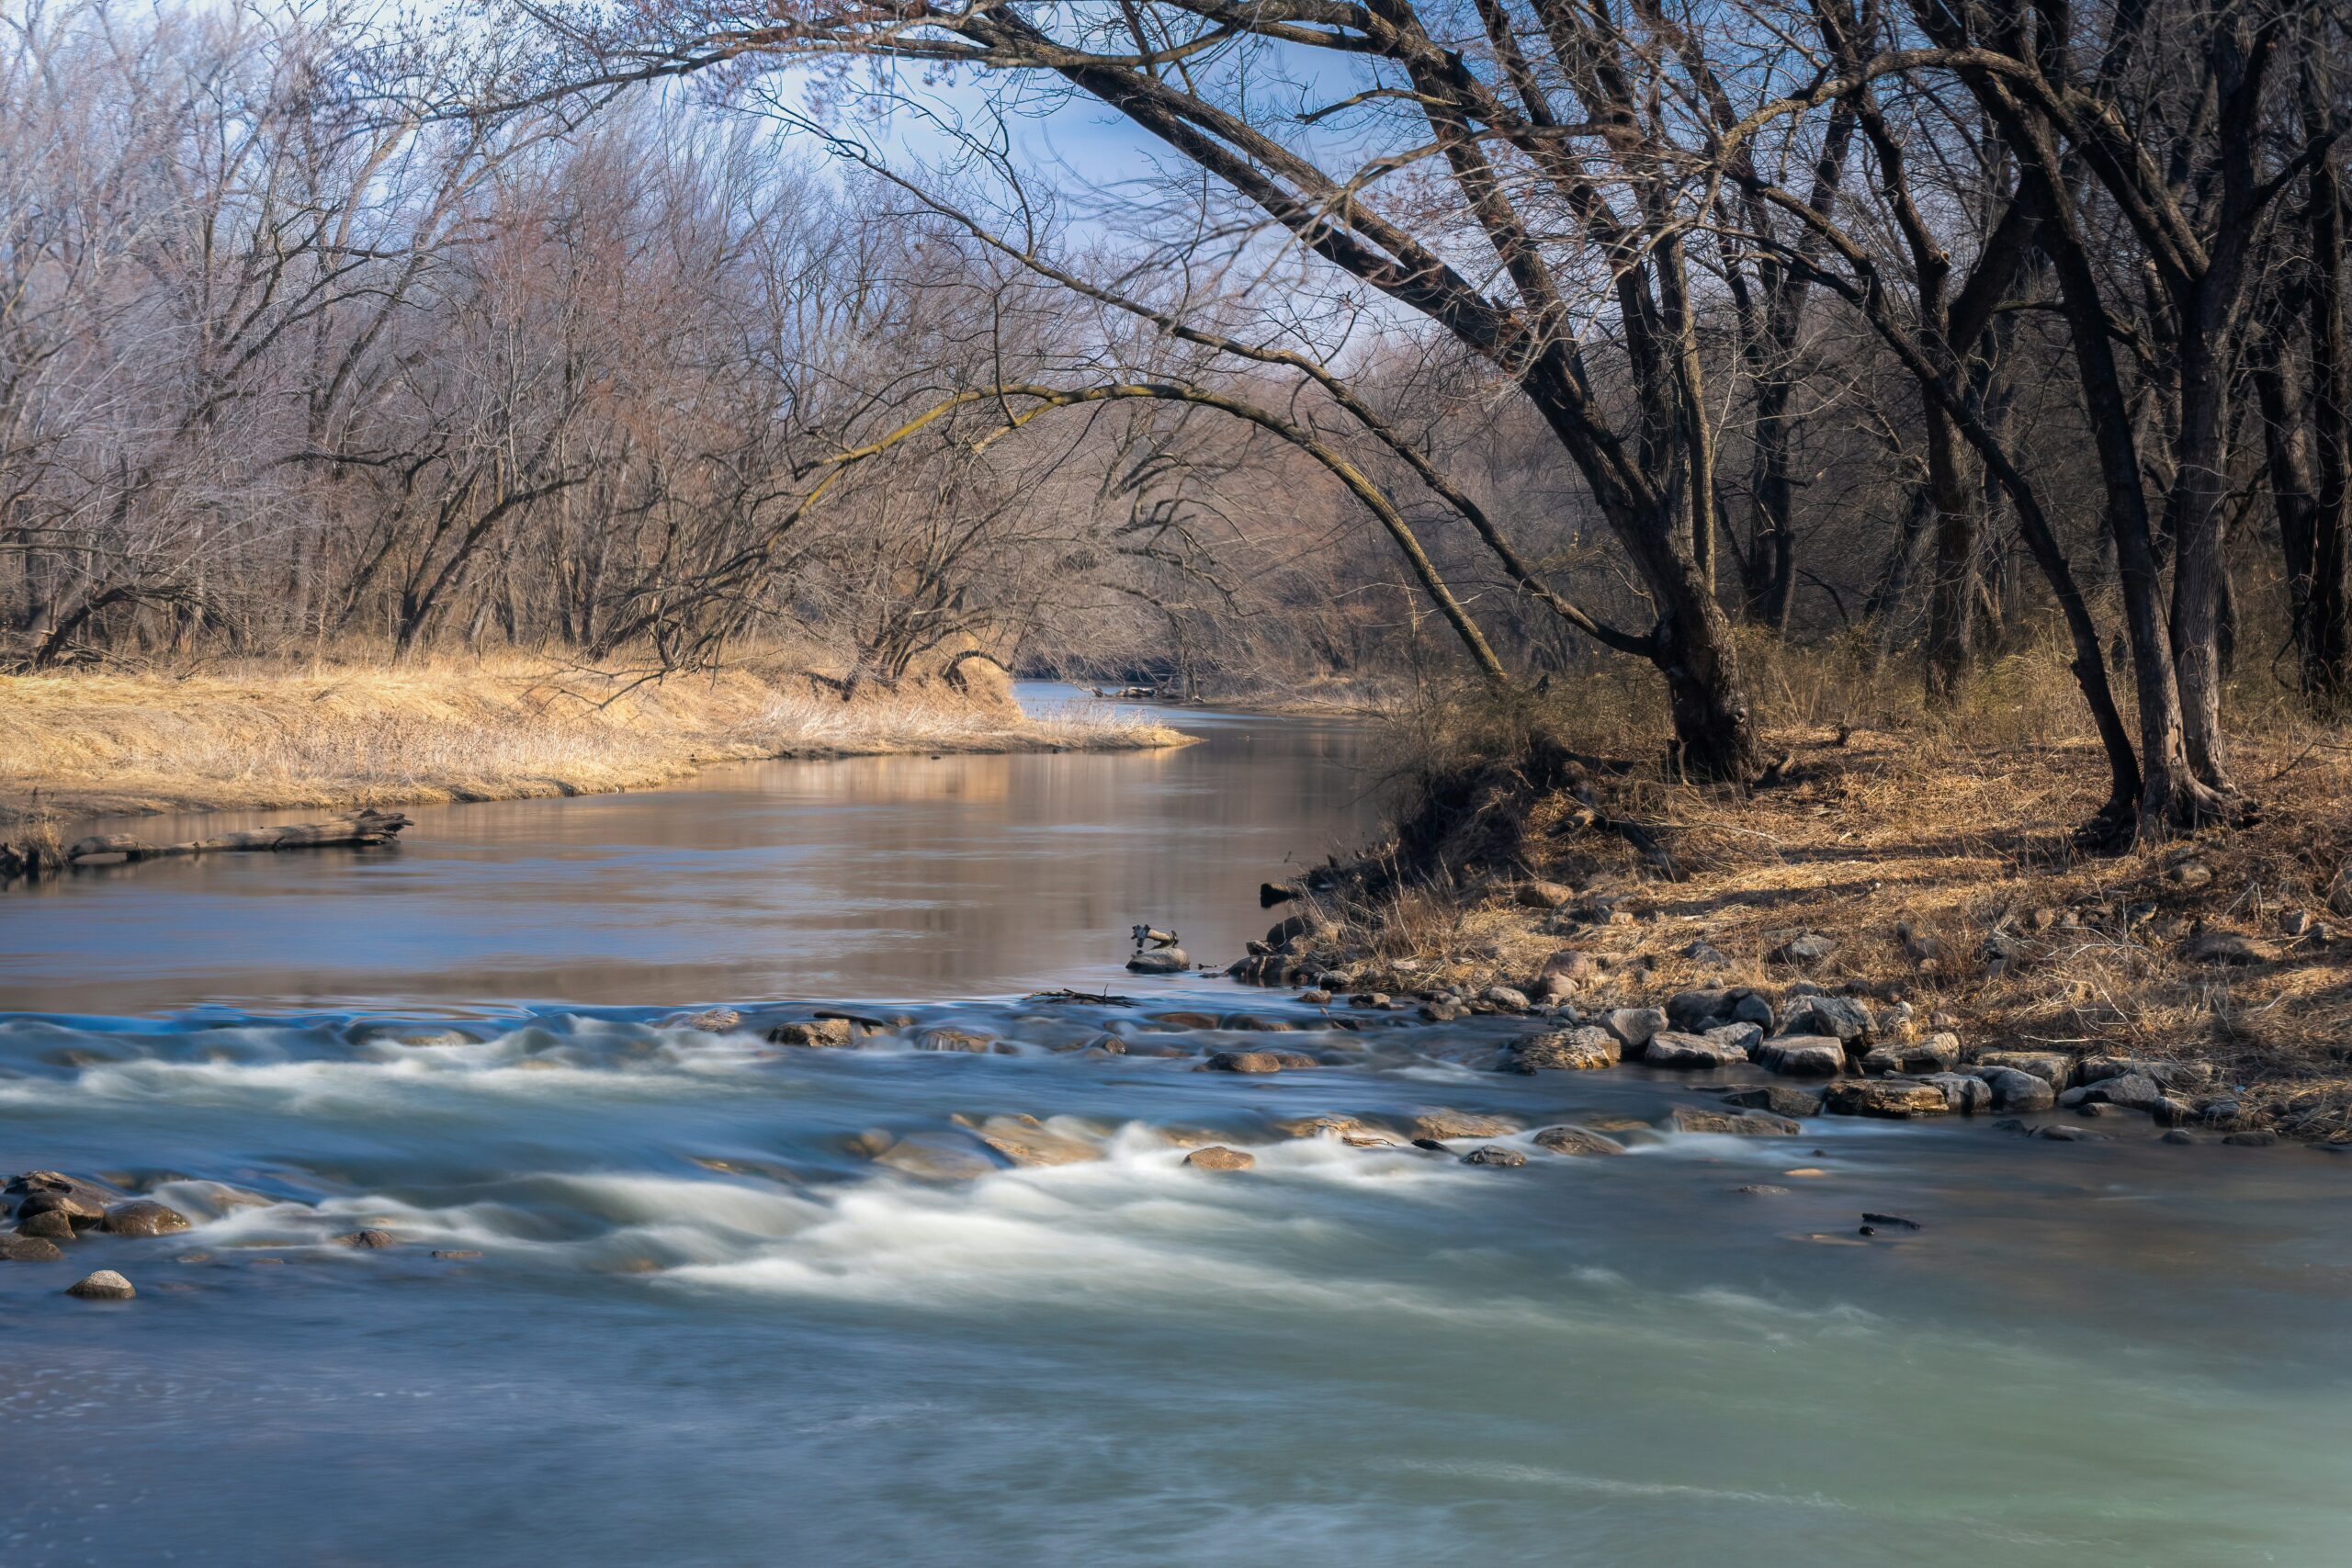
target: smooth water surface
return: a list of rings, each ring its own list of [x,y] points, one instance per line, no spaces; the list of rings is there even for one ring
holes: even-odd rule
[[[1982,1126],[1813,1122],[1798,1140],[1652,1135],[1611,1159],[1549,1156],[1523,1132],[1430,1150],[1290,1136],[1283,1121],[1345,1111],[1396,1129],[1442,1108],[1542,1126],[1708,1102],[1715,1077],[1487,1071],[1504,1020],[1431,1027],[1214,984],[1114,980],[1143,1006],[1022,1002],[1025,986],[1114,979],[1120,925],[1149,915],[1216,953],[1256,926],[1255,880],[1331,842],[1365,787],[1352,731],[1231,719],[1173,756],[780,765],[673,794],[427,813],[396,859],[250,856],[267,871],[107,877],[0,908],[14,1018],[0,1021],[0,1165],[97,1174],[169,1201],[198,1224],[167,1239],[82,1238],[65,1264],[0,1263],[13,1365],[0,1390],[8,1459],[0,1563],[299,1565],[1242,1564],[1584,1563],[1609,1568],[2339,1564],[2352,1527],[2352,1162],[2307,1151],[2161,1147],[2143,1125],[2104,1145],[2025,1142]],[[741,1029],[716,1034],[664,1022],[673,1003],[867,997],[877,1029],[854,1051],[768,1046],[760,1031],[807,1004],[747,1007]],[[1210,1043],[1302,1049],[1327,1065],[1249,1078],[1147,1052]],[[1001,1166],[966,1127],[1025,1113],[1073,1164]],[[867,1157],[892,1142],[986,1172],[932,1180]],[[61,1287],[100,1266],[130,1275],[137,1301],[83,1303]],[[1253,1152],[1256,1169],[1216,1175],[1181,1163],[1204,1139]],[[1453,1156],[1491,1142],[1528,1152],[1524,1168],[1465,1167]],[[1855,1235],[1865,1209],[1916,1217],[1920,1232]],[[362,1225],[394,1234],[383,1251],[332,1244]]]

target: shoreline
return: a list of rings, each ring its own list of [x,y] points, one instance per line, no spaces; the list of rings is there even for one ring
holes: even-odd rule
[[[20,738],[0,775],[0,829],[193,812],[329,810],[584,795],[657,788],[728,762],[898,755],[1155,750],[1188,744],[1193,738],[1148,718],[1112,710],[1035,715],[1022,710],[1001,678],[955,687],[929,679],[846,701],[742,670],[659,677],[584,671],[550,660],[515,657],[481,664],[272,667],[188,677],[96,674],[0,677],[0,727]]]

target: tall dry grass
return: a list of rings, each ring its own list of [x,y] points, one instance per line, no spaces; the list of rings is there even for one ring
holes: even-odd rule
[[[717,761],[785,756],[1151,747],[1182,743],[1178,733],[1119,709],[1080,706],[1035,717],[1023,713],[1001,681],[975,681],[964,691],[927,679],[888,692],[869,687],[850,702],[795,677],[739,670],[659,678],[651,671],[593,671],[555,659],[515,654],[488,660],[258,665],[186,674],[74,673],[0,678],[0,820],[24,820],[37,791],[50,812],[69,817],[200,808],[339,807],[606,792],[660,784]]]

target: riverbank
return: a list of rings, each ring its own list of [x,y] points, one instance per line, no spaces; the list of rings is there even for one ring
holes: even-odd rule
[[[607,793],[673,783],[712,762],[773,758],[1069,750],[1138,750],[1183,744],[1180,732],[1129,712],[1087,706],[1046,716],[1023,713],[999,672],[968,660],[961,690],[940,679],[910,680],[894,692],[869,687],[848,702],[797,675],[764,676],[749,669],[661,676],[658,671],[590,669],[549,659],[514,655],[492,660],[249,665],[186,675],[90,673],[0,677],[0,731],[10,739],[0,766],[0,823],[201,809],[345,808]]]
[[[2023,1066],[2043,1078],[2059,1108],[2100,1117],[2116,1100],[2196,1136],[2352,1142],[2352,752],[2337,743],[2245,744],[2240,776],[2259,782],[2257,822],[2112,857],[2081,853],[2072,835],[2103,782],[2097,750],[2070,743],[1976,748],[1918,734],[1847,729],[1788,732],[1779,783],[1743,800],[1686,787],[1637,769],[1566,761],[1558,776],[1530,782],[1528,772],[1442,766],[1423,777],[1396,841],[1380,856],[1307,878],[1245,974],[1268,983],[1318,984],[1326,974],[1355,989],[1417,996],[1435,1010],[1492,1009],[1498,986],[1551,1014],[1560,1036],[1524,1059],[1530,1070],[1651,1058],[1650,1032],[1676,1037],[1664,1051],[1780,1066],[1781,1076],[1860,1081],[1831,1091],[1869,1114],[1933,1114],[2044,1109],[2042,1092],[1993,1070]],[[1815,1036],[1811,1052],[1775,1047],[1773,1033]],[[2144,1079],[2116,1093],[2091,1090],[2097,1077]],[[1693,1043],[1751,1016],[1762,1027]]]

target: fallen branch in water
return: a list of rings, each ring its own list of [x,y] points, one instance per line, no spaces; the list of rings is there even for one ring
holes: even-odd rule
[[[390,842],[413,821],[406,815],[372,809],[322,822],[266,828],[168,844],[155,844],[128,834],[94,835],[78,840],[60,852],[0,845],[0,878],[21,876],[35,879],[84,864],[128,863],[164,857],[243,851],[273,851],[300,848],[377,846]]]

